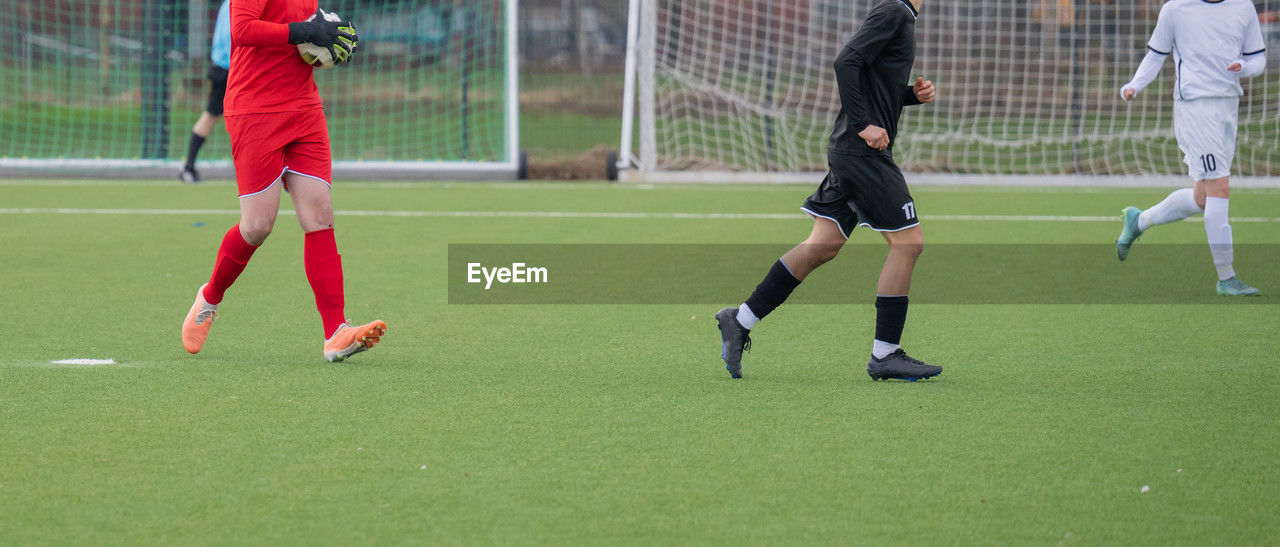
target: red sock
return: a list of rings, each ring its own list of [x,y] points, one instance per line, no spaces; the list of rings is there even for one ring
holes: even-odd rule
[[[226,290],[232,285],[245,268],[252,255],[258,247],[247,243],[244,239],[237,224],[230,229],[223,238],[209,283],[205,287],[203,295],[206,302],[216,305],[222,301]]]
[[[332,228],[306,233],[304,240],[304,267],[315,296],[316,305],[322,320],[325,338],[330,338],[340,325],[345,322],[343,276],[340,256],[337,251],[334,230]]]

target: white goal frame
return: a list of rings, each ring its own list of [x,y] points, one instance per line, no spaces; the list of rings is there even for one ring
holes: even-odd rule
[[[504,0],[507,6],[504,24],[506,29],[505,44],[505,158],[500,161],[476,161],[456,160],[434,161],[363,161],[341,160],[332,162],[334,178],[372,180],[445,180],[488,181],[517,180],[524,170],[519,137],[519,0]],[[29,158],[0,158],[0,177],[62,177],[89,172],[96,177],[119,178],[172,178],[181,168],[183,160],[156,159]],[[201,162],[201,172],[208,177],[229,178],[235,176],[231,161]]]

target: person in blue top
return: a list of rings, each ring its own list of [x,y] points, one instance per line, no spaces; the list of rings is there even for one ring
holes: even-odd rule
[[[231,44],[229,9],[229,0],[223,0],[217,16],[211,46],[210,56],[212,63],[207,74],[211,84],[206,108],[193,127],[185,163],[179,176],[182,181],[190,183],[200,182],[200,176],[194,165],[200,150],[211,131],[223,114],[223,100],[225,95],[230,62]]]

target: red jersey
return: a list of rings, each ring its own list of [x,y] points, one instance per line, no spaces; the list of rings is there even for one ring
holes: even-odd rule
[[[302,60],[295,45],[288,43],[289,34],[288,23],[304,21],[316,12],[318,0],[230,0],[230,22],[232,42],[231,65],[224,104],[225,115],[302,111],[322,108],[322,102],[313,78],[313,67]]]

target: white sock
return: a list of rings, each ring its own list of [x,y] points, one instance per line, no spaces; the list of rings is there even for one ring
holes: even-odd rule
[[[900,348],[900,345],[881,341],[877,339],[873,341],[872,356],[877,359],[882,359]]]
[[[745,302],[739,306],[736,319],[741,326],[748,330],[750,330],[758,323],[759,319]]]
[[[1172,193],[1159,203],[1152,207],[1141,212],[1138,219],[1138,230],[1145,231],[1155,225],[1160,225],[1182,220],[1196,214],[1200,214],[1202,210],[1195,201],[1193,190],[1188,188],[1178,190]]]
[[[1207,197],[1204,213],[1205,229],[1215,267],[1217,268],[1220,280],[1227,280],[1235,275],[1232,265],[1233,261],[1233,250],[1232,231],[1228,221],[1228,198]]]

